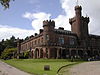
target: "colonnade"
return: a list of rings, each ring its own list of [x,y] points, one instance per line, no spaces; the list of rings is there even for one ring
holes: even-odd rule
[[[61,59],[70,58],[72,56],[80,58],[86,57],[84,56],[92,57],[98,55],[96,56],[100,56],[100,51],[98,50],[88,50],[78,49],[80,50],[76,49],[69,48],[69,49],[55,48],[37,48],[39,47],[35,48],[36,49],[32,50],[32,58],[51,58],[58,59],[63,58]]]

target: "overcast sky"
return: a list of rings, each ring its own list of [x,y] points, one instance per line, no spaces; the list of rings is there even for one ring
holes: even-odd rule
[[[78,0],[15,0],[15,1],[10,3],[10,8],[6,10],[3,10],[3,7],[0,6],[0,40],[4,39],[8,39],[13,35],[20,38],[25,38],[27,36],[34,35],[34,33],[38,33],[39,29],[42,28],[42,24],[43,20],[48,20],[50,19],[55,20],[56,24],[56,28],[60,27],[64,27],[67,30],[71,30],[69,23],[69,18],[71,18],[73,17],[75,12],[74,11],[74,7],[75,7],[77,3],[75,2]],[[91,34],[100,35],[100,24],[99,26],[100,20],[100,2],[96,0],[79,0],[78,4],[82,6],[82,13],[85,17],[87,14],[90,18],[89,29],[89,33]]]

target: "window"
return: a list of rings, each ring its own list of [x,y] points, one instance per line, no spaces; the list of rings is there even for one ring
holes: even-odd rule
[[[37,42],[35,39],[35,44],[36,46]]]
[[[28,47],[28,46],[26,43],[26,51]]]
[[[41,39],[41,43],[43,43],[43,36]]]
[[[60,44],[64,44],[64,38],[63,37],[59,37],[59,42]]]
[[[23,50],[23,46],[21,46],[21,50]]]
[[[75,44],[74,39],[75,38],[71,38],[70,41],[70,45],[74,45]]]
[[[40,39],[38,39],[38,44],[40,44]]]
[[[45,38],[47,39],[45,40],[49,40],[49,35],[47,33]]]

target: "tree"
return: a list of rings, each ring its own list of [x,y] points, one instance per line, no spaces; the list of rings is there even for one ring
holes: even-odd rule
[[[9,8],[9,4],[11,0],[4,0],[0,0],[1,5],[6,9]],[[13,1],[15,0],[12,0]]]
[[[2,52],[1,57],[3,59],[9,59],[14,58],[15,54],[17,54],[17,48],[7,48]]]
[[[17,47],[17,43],[15,37],[13,35],[10,39],[6,39],[6,40],[3,39],[0,43],[0,56],[1,54],[4,50],[6,48],[16,48]]]

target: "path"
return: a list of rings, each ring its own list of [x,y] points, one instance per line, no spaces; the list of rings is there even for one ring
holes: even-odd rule
[[[70,71],[70,75],[100,75],[100,61],[91,61],[93,62],[88,62],[79,64],[74,66],[70,68],[69,73]]]
[[[19,70],[20,69],[17,69],[1,61],[0,62],[0,75],[31,75],[29,74],[24,72]]]

